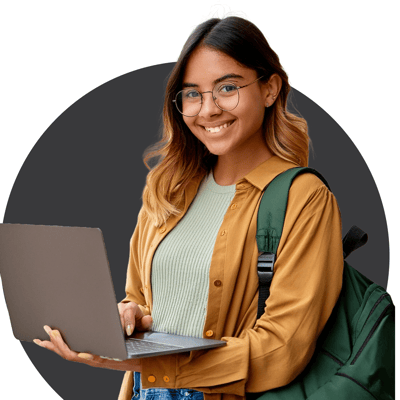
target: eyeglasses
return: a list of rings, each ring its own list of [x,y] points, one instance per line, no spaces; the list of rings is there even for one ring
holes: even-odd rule
[[[174,100],[172,100],[180,113],[187,117],[193,117],[199,115],[203,102],[203,93],[212,93],[212,97],[215,104],[218,108],[224,111],[230,111],[236,108],[239,102],[239,89],[244,88],[254,83],[264,77],[262,76],[248,84],[241,86],[237,86],[233,83],[227,81],[216,84],[212,91],[199,92],[198,90],[191,88],[184,89],[178,92]]]

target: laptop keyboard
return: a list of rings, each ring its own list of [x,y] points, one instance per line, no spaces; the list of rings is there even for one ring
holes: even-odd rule
[[[173,350],[179,348],[179,346],[173,346],[165,344],[152,342],[140,339],[141,340],[135,339],[129,339],[125,342],[128,353],[132,352],[133,353],[149,353],[163,351]]]

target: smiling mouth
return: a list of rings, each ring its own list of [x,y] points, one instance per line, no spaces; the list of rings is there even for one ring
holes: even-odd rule
[[[203,127],[206,131],[212,133],[216,133],[223,129],[228,127],[234,123],[236,121],[233,121],[226,123],[220,126],[214,127]]]

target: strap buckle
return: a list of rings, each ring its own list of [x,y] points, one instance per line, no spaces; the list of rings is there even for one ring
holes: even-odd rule
[[[273,276],[275,259],[275,254],[273,253],[269,253],[263,252],[258,258],[257,269],[259,277],[260,280],[265,281],[271,281]]]

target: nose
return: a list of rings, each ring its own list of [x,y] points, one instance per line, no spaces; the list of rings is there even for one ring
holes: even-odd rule
[[[207,91],[202,93],[203,99],[203,101],[201,109],[199,115],[206,117],[209,117],[214,115],[218,115],[223,112],[222,111],[216,104],[213,98],[213,94],[211,91]]]

